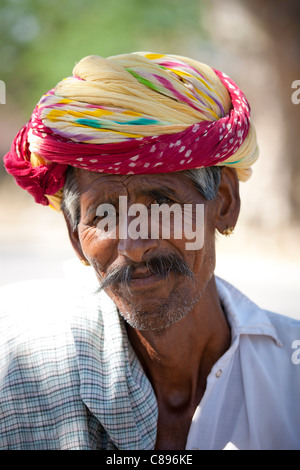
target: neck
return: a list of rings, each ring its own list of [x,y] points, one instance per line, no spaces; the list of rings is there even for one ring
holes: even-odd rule
[[[132,345],[155,391],[158,401],[162,401],[170,407],[194,406],[198,404],[205,390],[207,377],[213,365],[230,346],[230,330],[219,300],[214,278],[212,278],[199,301],[185,318],[162,331],[140,331],[127,326],[128,335]]]

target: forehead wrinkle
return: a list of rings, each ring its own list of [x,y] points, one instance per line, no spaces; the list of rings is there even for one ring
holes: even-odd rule
[[[117,180],[116,176],[120,176],[118,175],[98,174],[90,172],[91,176],[87,178],[85,177],[82,183],[82,188],[84,193],[88,193],[90,192],[103,195],[106,197],[109,196],[118,196],[119,193],[124,192],[124,186],[121,181]],[[81,182],[79,179],[79,185]],[[117,189],[119,185],[119,190]]]
[[[118,183],[116,182],[108,181],[105,179],[97,176],[89,181],[85,181],[81,193],[81,201],[82,209],[84,217],[88,217],[92,213],[94,213],[99,205],[105,203],[115,206],[118,201],[119,195],[124,194],[124,189],[123,185],[119,182],[119,191],[117,187]]]
[[[155,187],[144,188],[140,188],[135,191],[135,195],[136,197],[143,196],[150,196],[155,198],[162,195],[171,198],[176,199],[183,203],[185,202],[179,193],[170,188],[166,187],[159,186],[155,186]]]
[[[79,173],[83,176],[82,181],[84,192],[97,191],[99,186],[99,191],[111,200],[125,194],[130,195],[130,193],[135,197],[161,194],[179,199],[183,204],[186,200],[186,197],[185,197],[189,181],[177,174],[164,174],[166,173],[156,174],[128,175],[119,175],[103,173],[89,172],[85,170]]]
[[[93,172],[86,170],[76,170],[76,175],[78,183],[84,187],[88,187],[89,188],[96,184],[106,185],[109,184],[113,184],[114,186],[118,184],[122,184],[121,177],[126,177],[129,175],[120,175],[105,173]]]
[[[183,204],[185,201],[184,180],[175,179],[169,175],[161,174],[163,175],[151,175],[151,178],[141,178],[140,184],[133,188],[133,193],[135,197],[144,196],[155,196],[162,195],[180,200]]]

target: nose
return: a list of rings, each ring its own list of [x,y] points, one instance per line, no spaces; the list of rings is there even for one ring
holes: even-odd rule
[[[132,261],[137,263],[142,262],[149,258],[152,251],[154,252],[157,248],[159,240],[150,238],[146,239],[139,238],[137,239],[133,239],[128,236],[125,238],[119,240],[118,245],[118,253],[126,257]]]

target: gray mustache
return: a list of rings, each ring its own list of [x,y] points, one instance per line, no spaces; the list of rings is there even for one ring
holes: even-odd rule
[[[122,267],[113,269],[110,273],[109,271],[101,284],[99,290],[116,287],[120,284],[125,287],[130,288],[130,283],[135,270],[139,268],[148,268],[152,274],[156,275],[160,279],[166,279],[170,273],[172,273],[188,277],[194,281],[194,274],[190,269],[185,260],[176,255],[171,254],[169,255],[165,255],[154,257],[142,263],[134,263],[126,265]]]

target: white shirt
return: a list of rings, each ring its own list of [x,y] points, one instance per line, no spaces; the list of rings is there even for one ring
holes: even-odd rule
[[[207,379],[206,391],[194,414],[185,449],[224,449],[230,443],[238,449],[262,450],[279,449],[300,449],[300,365],[293,344],[300,339],[300,321],[262,310],[231,285],[217,278],[218,292],[231,327],[232,339],[231,347],[214,365]]]

